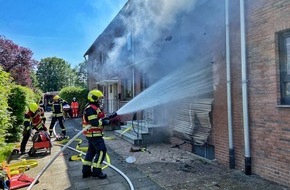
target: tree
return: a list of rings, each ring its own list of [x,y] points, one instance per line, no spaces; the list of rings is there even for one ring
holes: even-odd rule
[[[31,81],[33,87],[38,87],[39,85],[36,75],[36,71],[32,70],[31,73],[30,77]],[[35,88],[34,90],[36,90]]]
[[[79,87],[87,88],[87,67],[85,62],[81,62],[83,63],[79,63],[79,65],[75,68],[77,76],[76,83],[75,81],[76,86],[81,86]]]
[[[32,51],[26,48],[19,46],[11,41],[11,40],[6,39],[4,36],[0,36],[0,65],[2,66],[3,70],[10,73],[16,83],[20,85],[32,87],[32,84],[30,76],[32,70],[36,67],[38,63],[36,60],[32,59],[33,54]]]
[[[54,57],[47,57],[49,58],[42,59],[39,64],[36,72],[36,76],[39,84],[39,88],[44,92],[55,91],[60,91],[63,87],[68,86],[73,86],[76,76],[73,72],[68,63],[64,60],[60,58]]]

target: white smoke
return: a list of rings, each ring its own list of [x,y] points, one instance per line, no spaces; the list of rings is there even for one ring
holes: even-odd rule
[[[114,68],[117,72],[123,65],[123,59],[122,49],[125,49],[128,42],[128,34],[132,35],[131,37],[133,45],[134,60],[130,60],[136,64],[140,63],[138,66],[143,70],[150,69],[150,65],[155,64],[155,61],[160,61],[160,55],[155,55],[159,52],[167,38],[171,41],[172,37],[171,35],[172,29],[177,22],[180,22],[180,17],[187,14],[194,9],[196,4],[201,4],[194,0],[180,0],[176,1],[170,0],[154,0],[156,1],[148,0],[129,1],[129,6],[126,11],[133,11],[128,17],[128,13],[120,14],[122,24],[125,28],[124,35],[114,39],[114,46],[108,54],[107,64],[105,64],[110,69]],[[184,49],[189,49],[181,47],[174,50],[180,55],[185,54]],[[178,37],[174,36],[172,40],[174,44]],[[189,32],[186,28],[184,35]],[[168,55],[162,55],[165,57]]]
[[[218,80],[213,82],[212,73],[216,68],[212,68],[212,55],[211,44],[219,32],[218,27],[222,28],[223,26],[220,21],[223,10],[221,9],[222,5],[220,1],[211,1],[206,4],[207,0],[154,0],[131,0],[125,12],[121,18],[122,24],[125,27],[123,35],[115,39],[113,48],[109,55],[110,68],[115,67],[116,71],[123,71],[124,62],[128,64],[128,55],[124,55],[124,51],[128,42],[128,35],[132,35],[132,53],[133,57],[130,64],[134,64],[134,68],[140,70],[148,76],[150,83],[154,83],[147,89],[137,96],[118,111],[118,114],[123,114],[130,113],[173,101],[189,97],[193,97],[208,96],[213,90]],[[212,8],[218,15],[218,17],[210,12]],[[203,11],[198,10],[201,6]]]

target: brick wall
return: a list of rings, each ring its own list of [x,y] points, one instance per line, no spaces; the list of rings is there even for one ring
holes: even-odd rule
[[[290,108],[280,108],[276,106],[280,98],[279,89],[279,57],[276,37],[276,33],[290,28],[290,1],[286,0],[274,1],[265,1],[259,0],[254,3],[247,1],[247,13],[249,16],[247,28],[248,38],[248,49],[249,93],[249,111],[251,126],[251,140],[253,167],[253,172],[258,173],[263,177],[277,182],[283,184],[290,186],[290,133]]]
[[[290,108],[282,108],[277,106],[280,98],[279,89],[279,62],[276,33],[290,28],[290,1],[285,0],[277,1],[272,0],[268,1],[259,0],[255,1],[246,0],[246,35],[248,86],[248,94],[250,141],[252,164],[252,172],[265,178],[279,183],[285,185],[290,186],[290,119]],[[244,169],[244,151],[242,107],[242,88],[240,60],[239,2],[230,1],[231,9],[230,13],[231,53],[232,89],[232,102],[234,139],[234,143],[236,154],[236,168],[241,170]],[[228,138],[226,104],[226,89],[225,66],[222,56],[218,59],[216,74],[220,80],[215,91],[214,122],[214,135],[216,155],[217,160],[224,164],[228,164]]]

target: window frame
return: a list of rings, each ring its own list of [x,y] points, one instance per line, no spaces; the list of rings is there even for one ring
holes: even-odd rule
[[[290,86],[290,71],[288,74],[287,71],[287,66],[289,66],[290,68],[290,45],[287,53],[287,39],[288,37],[290,41],[290,30],[285,31],[281,32],[278,34],[278,38],[279,56],[280,76],[280,103],[283,105],[290,105],[290,92],[288,92],[289,94],[287,95],[287,84],[288,82]],[[289,57],[289,63],[287,63],[287,57]],[[288,56],[287,54],[288,52]]]

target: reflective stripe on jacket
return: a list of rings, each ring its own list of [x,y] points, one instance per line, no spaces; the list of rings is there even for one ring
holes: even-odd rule
[[[88,130],[84,131],[84,135],[88,137],[99,137],[103,136],[103,128],[101,119],[104,118],[104,113],[96,106],[92,104],[90,104],[85,108],[83,116],[82,123],[83,128],[90,126]]]
[[[63,115],[63,102],[61,101],[57,101],[59,102],[53,102],[52,105],[52,116],[55,117],[62,117]]]
[[[40,108],[34,113],[30,111],[29,111],[25,114],[24,123],[24,127],[25,125],[26,129],[29,129],[30,127],[30,123],[31,121],[32,128],[38,129],[38,130],[42,128],[43,127],[42,120],[45,118],[43,109],[41,108]]]

